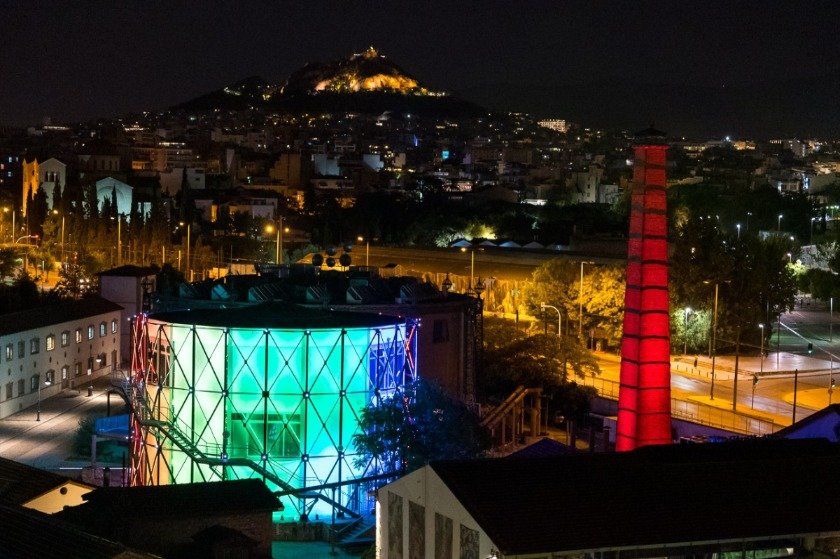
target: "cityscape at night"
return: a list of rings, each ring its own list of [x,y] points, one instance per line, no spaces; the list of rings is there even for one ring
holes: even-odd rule
[[[60,558],[188,557],[428,559],[840,558],[840,491],[840,404],[832,401],[840,368],[840,329],[834,334],[840,282],[840,41],[834,40],[840,5],[828,1],[723,3],[538,1],[524,3],[360,2],[38,2],[4,3],[0,66],[0,372],[0,507],[7,528],[0,533],[0,556]]]

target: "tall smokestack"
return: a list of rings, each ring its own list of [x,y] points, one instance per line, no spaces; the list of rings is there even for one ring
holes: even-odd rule
[[[670,342],[669,321],[666,174],[665,170],[667,146],[664,133],[651,128],[636,135],[626,276],[625,309],[621,354],[620,385],[616,448],[620,451],[631,450],[643,445],[672,443],[670,407]]]

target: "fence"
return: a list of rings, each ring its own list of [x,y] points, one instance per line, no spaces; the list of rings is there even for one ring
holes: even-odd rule
[[[782,426],[770,421],[739,413],[702,403],[671,398],[671,411],[672,417],[745,435],[764,435],[771,434],[779,430]],[[595,388],[599,396],[611,399],[618,399],[619,382],[592,376],[588,376],[583,379],[575,379],[578,384]]]

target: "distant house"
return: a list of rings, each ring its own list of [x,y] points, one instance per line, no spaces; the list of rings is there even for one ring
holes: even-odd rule
[[[83,496],[95,488],[66,477],[4,458],[0,458],[0,504],[9,505],[17,505],[49,514],[59,512],[66,506],[76,506],[83,502]]]
[[[3,315],[0,319],[0,345],[3,379],[0,383],[0,419],[34,405],[41,399],[55,395],[65,389],[83,386],[116,368],[120,360],[119,340],[123,326],[120,314],[121,306],[99,297],[87,297],[82,299]]]
[[[212,542],[221,540],[228,546],[232,540],[240,545],[239,554],[223,556],[248,557],[269,557],[273,531],[272,514],[283,509],[280,502],[268,489],[262,481],[257,479],[238,480],[171,485],[101,488],[84,496],[85,504],[64,509],[60,517],[75,524],[87,532],[139,549],[169,557],[177,552],[182,557],[216,556],[197,551],[212,546]]]

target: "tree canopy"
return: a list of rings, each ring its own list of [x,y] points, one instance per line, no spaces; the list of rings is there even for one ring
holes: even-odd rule
[[[375,472],[409,473],[433,460],[478,458],[491,447],[489,435],[481,425],[478,416],[463,403],[447,395],[440,387],[422,380],[417,380],[392,394],[370,404],[362,411],[359,423],[361,431],[352,439],[360,454],[356,464],[364,468],[372,463]]]

